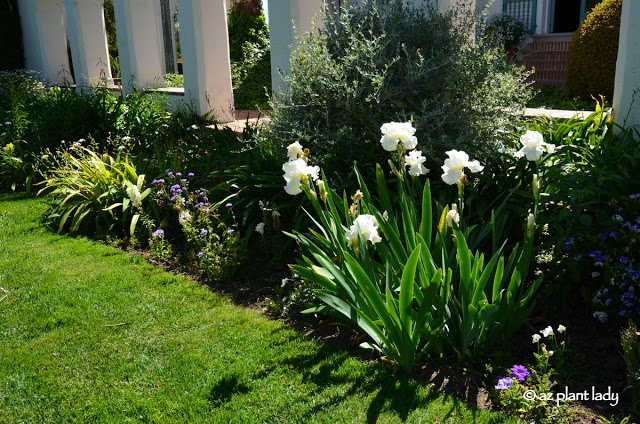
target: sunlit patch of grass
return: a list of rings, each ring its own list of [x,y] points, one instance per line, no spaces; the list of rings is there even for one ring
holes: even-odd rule
[[[111,423],[142,422],[182,423],[219,422],[257,423],[326,422],[417,422],[464,423],[516,422],[494,413],[476,410],[464,403],[438,393],[379,364],[365,362],[350,353],[305,339],[299,333],[248,309],[239,308],[188,279],[169,274],[136,257],[78,236],[73,238],[49,232],[40,222],[46,206],[42,201],[24,196],[0,196],[0,288],[0,299],[0,338],[0,422],[42,423],[89,422]]]

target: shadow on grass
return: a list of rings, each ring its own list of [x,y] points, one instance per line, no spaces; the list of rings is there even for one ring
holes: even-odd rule
[[[314,352],[284,359],[281,364],[294,369],[301,375],[304,381],[314,384],[317,388],[314,392],[319,400],[304,414],[305,420],[329,407],[335,406],[354,396],[362,396],[368,403],[366,411],[367,423],[377,423],[383,411],[388,410],[398,416],[402,421],[406,421],[415,409],[426,409],[444,419],[451,416],[465,416],[464,423],[476,423],[481,412],[476,406],[478,389],[468,378],[442,372],[428,373],[429,378],[425,380],[423,372],[408,376],[381,363],[355,366],[356,370],[351,372],[343,367],[349,359],[363,360],[362,355],[323,342]],[[511,418],[494,416],[490,420],[495,423],[512,422]],[[465,400],[459,398],[461,384],[460,378],[465,379],[466,390],[464,392]],[[279,340],[276,344],[286,344],[301,336],[290,336]],[[263,370],[260,375],[268,374],[271,370]],[[485,422],[489,420],[485,415],[480,421]],[[334,390],[339,386],[346,389]],[[277,328],[274,333],[284,330]]]
[[[216,381],[210,391],[208,398],[209,402],[214,406],[217,407],[230,401],[235,393],[243,394],[248,393],[250,389],[248,385],[240,381],[236,375],[229,375],[223,377]]]

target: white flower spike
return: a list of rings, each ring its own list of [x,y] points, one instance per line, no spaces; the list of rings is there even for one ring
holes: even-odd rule
[[[361,235],[367,240],[374,244],[378,243],[382,240],[378,233],[378,224],[376,218],[372,215],[366,214],[362,214],[355,219],[350,229],[345,232],[345,236],[347,239],[349,247],[357,243],[358,236]]]
[[[553,153],[555,150],[555,145],[544,142],[542,134],[537,131],[528,130],[525,134],[521,136],[520,141],[523,146],[519,151],[514,154],[515,157],[520,158],[524,156],[530,161],[538,161],[544,152]]]
[[[409,122],[404,123],[394,122],[382,124],[381,129],[382,137],[380,141],[384,150],[392,152],[396,150],[399,143],[402,143],[406,150],[411,150],[415,148],[417,144],[417,139],[414,135],[416,130],[411,126],[413,125]]]
[[[464,168],[468,168],[472,173],[480,172],[485,168],[476,160],[470,161],[468,154],[463,151],[452,150],[445,152],[450,157],[444,161],[444,165],[441,167],[444,173],[442,176],[442,180],[449,185],[457,184],[462,178]]]
[[[416,177],[414,176],[426,175],[430,170],[423,166],[423,164],[426,160],[421,151],[415,150],[407,154],[405,158],[405,164],[410,167],[409,172],[410,175]]]
[[[301,144],[300,146],[300,143],[296,141],[295,143],[290,144],[287,148],[287,153],[289,161],[293,161],[297,159],[303,155],[303,148]]]
[[[297,160],[289,161],[283,164],[282,169],[284,173],[283,177],[286,182],[285,191],[291,195],[296,195],[302,192],[300,187],[301,183],[305,183],[308,182],[308,176],[311,176],[314,181],[318,179],[320,170],[318,166],[308,166],[306,162],[302,159],[295,159]]]

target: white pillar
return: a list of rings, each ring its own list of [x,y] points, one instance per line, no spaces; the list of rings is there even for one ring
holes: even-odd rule
[[[70,68],[67,51],[66,35],[63,10],[61,0],[19,0],[18,4],[23,38],[23,46],[26,68],[42,73],[46,80],[53,84],[74,83],[70,73]]]
[[[469,9],[473,12],[477,11],[476,10],[476,0],[438,0],[439,9],[440,13],[444,13],[454,6],[463,6]],[[424,2],[426,0],[420,0]]]
[[[111,74],[107,43],[103,7],[103,0],[64,0],[67,19],[68,33],[70,40],[72,61],[77,85],[95,85],[111,78]]]
[[[183,63],[185,98],[186,102],[193,102],[197,113],[203,115],[211,112],[222,122],[229,122],[234,120],[234,110],[227,25],[227,13],[224,0],[178,0],[178,8],[180,28],[180,41]]]
[[[164,69],[165,71],[163,37],[160,4],[159,0],[114,0],[114,10],[115,14],[119,56],[123,90],[127,91],[134,86],[141,88],[157,87],[164,87]]]
[[[617,124],[625,127],[640,126],[640,1],[634,0],[625,0],[622,6],[622,17],[620,29],[619,44],[617,60],[613,101],[614,119]]]
[[[315,18],[316,27],[323,28],[324,18],[324,0],[270,0],[268,10],[269,20],[272,87],[274,94],[286,90],[286,85],[281,76],[281,72],[286,74],[290,73],[290,55],[296,44],[294,26],[299,35],[312,29],[312,22]]]

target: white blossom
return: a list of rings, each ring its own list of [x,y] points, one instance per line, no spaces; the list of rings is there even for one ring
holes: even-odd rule
[[[188,223],[191,219],[191,214],[187,211],[182,211],[179,215],[178,219],[180,224],[184,227],[186,223]]]
[[[409,172],[410,175],[416,177],[414,176],[426,175],[430,170],[422,165],[426,160],[421,151],[417,150],[414,150],[405,156],[405,164],[410,167]]]
[[[448,212],[446,216],[447,225],[453,229],[453,225],[454,221],[458,226],[460,221],[460,217],[458,212],[454,204],[453,206]]]
[[[544,335],[543,336],[548,338],[554,335],[553,329],[550,325],[540,332]]]
[[[293,161],[297,159],[303,155],[303,148],[301,144],[300,146],[300,143],[296,141],[295,143],[290,144],[287,148],[287,153],[289,160],[289,161]]]
[[[411,150],[415,148],[417,144],[417,139],[414,135],[416,130],[412,126],[411,122],[402,123],[396,122],[390,122],[382,125],[380,129],[382,134],[382,137],[380,141],[384,150],[389,151],[395,151],[399,143],[402,143],[406,150]]]
[[[291,195],[296,195],[302,192],[300,185],[308,181],[308,176],[310,176],[314,181],[318,179],[319,173],[319,166],[308,166],[306,162],[302,159],[297,159],[295,160],[284,163],[282,169],[284,173],[283,177],[286,182],[285,191]]]
[[[141,203],[141,194],[137,186],[132,184],[131,184],[127,187],[126,191],[129,198],[134,206],[139,206]]]
[[[463,151],[452,150],[445,153],[450,157],[444,161],[444,165],[441,167],[444,173],[442,176],[442,180],[449,185],[457,184],[462,178],[464,167],[468,168],[472,172],[480,172],[485,168],[476,160],[470,161],[467,153]]]
[[[535,334],[533,335],[532,336],[532,343],[538,343],[540,341],[541,337],[539,334]]]
[[[345,236],[347,239],[349,247],[357,243],[358,237],[360,234],[374,245],[382,240],[378,233],[378,224],[376,218],[372,215],[366,214],[362,214],[355,219],[350,229],[345,232]]]
[[[557,331],[560,333],[564,333],[566,331],[566,327],[562,325],[559,325]]]
[[[555,149],[555,145],[544,142],[542,134],[537,131],[528,130],[525,134],[521,136],[520,141],[523,146],[519,151],[514,154],[514,156],[520,158],[524,156],[530,161],[535,161],[539,160],[542,154],[546,152],[552,153]]]
[[[261,234],[262,235],[264,235],[265,224],[264,222],[260,222],[260,223],[256,225],[255,230],[257,232]]]

